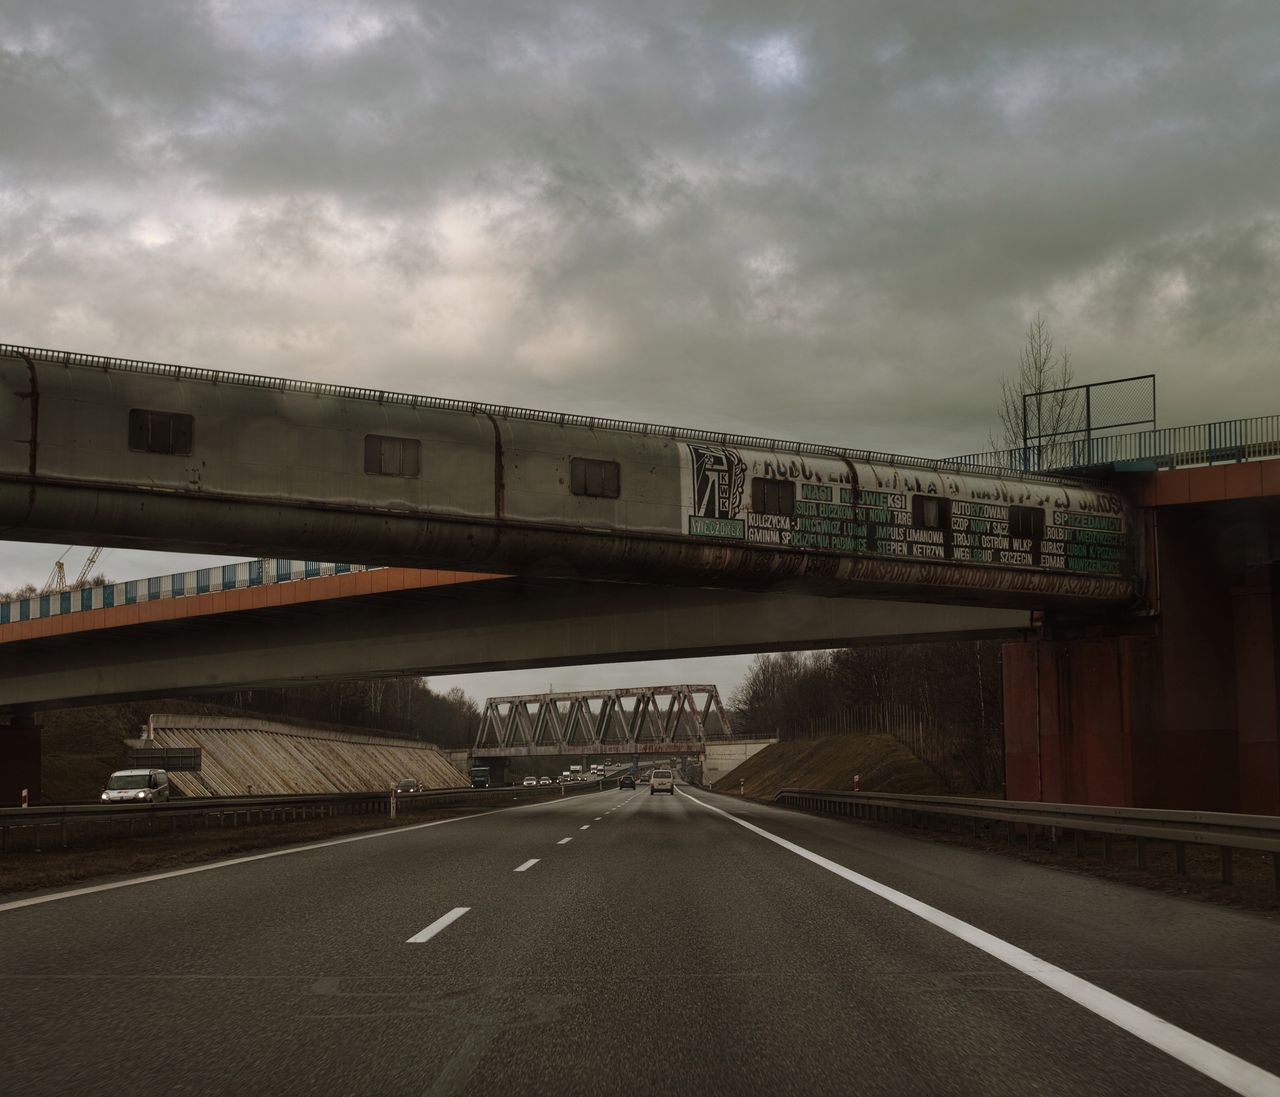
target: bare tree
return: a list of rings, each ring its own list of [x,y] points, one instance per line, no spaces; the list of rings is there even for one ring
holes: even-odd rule
[[[1051,436],[1083,428],[1082,412],[1078,393],[1057,392],[1075,383],[1069,354],[1065,349],[1055,354],[1055,345],[1044,317],[1038,312],[1027,328],[1026,341],[1020,353],[1016,378],[1002,378],[1000,400],[997,408],[998,434],[989,435],[992,450],[1021,448],[1025,445],[1024,426],[1031,436]],[[1028,419],[1024,421],[1024,395],[1051,391],[1048,396],[1029,402]],[[1047,444],[1053,446],[1052,438],[1047,438]]]

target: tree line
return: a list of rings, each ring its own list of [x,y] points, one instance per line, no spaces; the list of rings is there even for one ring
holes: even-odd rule
[[[371,678],[272,688],[249,688],[189,698],[216,701],[235,708],[290,722],[312,721],[364,729],[375,734],[388,734],[428,742],[452,750],[471,746],[481,718],[480,708],[457,686],[443,694],[431,690],[426,679],[416,678]]]
[[[0,602],[23,600],[38,595],[42,591],[33,583],[28,582],[10,591],[0,591]],[[73,591],[88,587],[100,587],[115,583],[103,573],[99,573],[82,581],[69,583],[66,590]]]
[[[736,733],[751,737],[791,739],[840,734],[890,734],[901,741],[938,772],[951,791],[1000,791],[1003,781],[1002,669],[999,641],[968,641],[893,645],[757,656],[732,700]]]

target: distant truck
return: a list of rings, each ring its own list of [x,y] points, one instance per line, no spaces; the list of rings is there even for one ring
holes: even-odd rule
[[[491,784],[491,772],[490,767],[480,766],[475,766],[470,768],[471,788],[488,788]]]

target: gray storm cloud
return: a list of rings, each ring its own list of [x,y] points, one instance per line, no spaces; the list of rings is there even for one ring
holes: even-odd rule
[[[1280,27],[1272,5],[944,4],[795,4],[784,14],[743,5],[297,3],[180,5],[44,0],[0,13],[0,269],[4,339],[329,379],[351,373],[407,389],[716,425],[907,452],[938,453],[980,447],[990,423],[993,388],[1014,360],[1026,317],[1042,309],[1085,379],[1156,370],[1166,413],[1186,419],[1242,415],[1241,394],[1280,390],[1275,379]]]
[[[276,2],[159,5],[141,0],[41,0],[0,9],[0,340],[730,429],[937,456],[985,447],[1000,377],[1013,369],[1027,319],[1041,310],[1084,380],[1156,371],[1164,422],[1192,422],[1278,410],[1276,278],[1280,268],[1280,28],[1274,4],[941,2],[753,4]]]

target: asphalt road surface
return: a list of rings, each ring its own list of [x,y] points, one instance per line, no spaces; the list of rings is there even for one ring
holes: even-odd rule
[[[1280,1094],[1280,924],[1262,917],[685,788],[673,796],[651,796],[644,785],[329,843],[21,906],[0,902],[0,1090],[7,1094],[409,1094],[414,1095],[793,1094],[940,1095]]]

